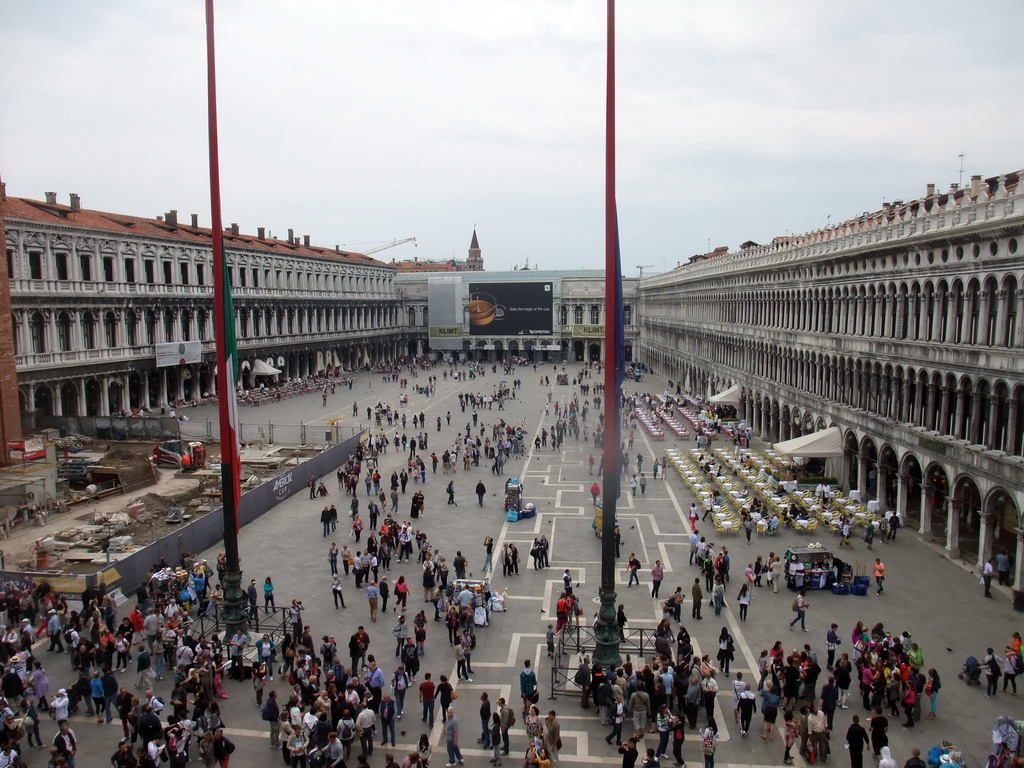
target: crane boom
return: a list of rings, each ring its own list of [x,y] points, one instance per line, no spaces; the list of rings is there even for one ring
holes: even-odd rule
[[[364,255],[370,255],[376,253],[410,242],[416,243],[416,237],[409,237],[407,238],[397,239],[379,246],[361,251]]]

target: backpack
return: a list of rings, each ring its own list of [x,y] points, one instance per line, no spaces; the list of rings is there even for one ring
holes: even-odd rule
[[[62,633],[64,641],[68,643],[72,643],[73,632],[73,628],[70,626],[68,626],[63,629]]]
[[[516,722],[516,718],[515,714],[514,709],[510,708],[509,709],[510,714],[508,720],[508,727],[510,728],[514,726]]]
[[[271,700],[268,700],[261,709],[260,714],[263,721],[271,722],[277,719],[273,714],[270,708],[271,706]]]
[[[799,600],[795,598],[791,606],[791,610],[795,612],[799,612],[800,609],[799,604]]]
[[[347,723],[343,723],[340,735],[341,741],[347,741],[352,740],[354,736],[353,731],[351,725]]]

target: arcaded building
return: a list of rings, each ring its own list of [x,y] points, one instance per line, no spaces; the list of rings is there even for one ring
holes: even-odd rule
[[[1005,548],[1021,568],[1024,449],[1024,193],[1019,185],[1020,171],[986,179],[974,176],[969,187],[939,192],[930,184],[920,199],[889,204],[828,229],[696,259],[669,272],[642,280],[639,289],[640,356],[693,395],[706,397],[737,383],[743,392],[738,414],[765,440],[779,441],[834,425],[843,429],[846,453],[840,483],[903,513],[908,526],[942,545],[948,555],[979,563]]]
[[[50,192],[44,201],[12,197],[5,200],[6,262],[10,288],[13,358],[17,368],[18,398],[22,414],[102,416],[199,399],[214,390],[214,331],[210,229],[198,226],[198,216],[182,222],[174,210],[153,219],[87,209],[74,193],[65,206]],[[230,272],[244,387],[256,386],[258,376],[298,377],[341,370],[397,357],[405,346],[393,267],[361,254],[312,245],[309,236],[272,237],[261,227],[247,235],[234,223],[224,233],[225,256]]]

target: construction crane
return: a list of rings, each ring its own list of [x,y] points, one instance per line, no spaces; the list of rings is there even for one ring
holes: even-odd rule
[[[359,251],[360,252],[365,255],[370,255],[376,253],[410,242],[416,244],[416,237],[407,237],[409,238],[397,239],[376,247]],[[355,244],[347,244],[340,246],[343,248],[348,248],[360,245],[359,243]]]
[[[654,268],[655,265],[641,265],[636,268],[639,270],[639,279],[643,279],[643,270],[646,269]]]

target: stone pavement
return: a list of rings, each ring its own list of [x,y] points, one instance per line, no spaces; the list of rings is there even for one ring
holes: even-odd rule
[[[694,570],[689,566],[686,511],[692,499],[670,467],[668,479],[650,480],[644,498],[623,494],[617,516],[623,531],[623,557],[635,551],[643,564],[641,587],[625,588],[625,571],[618,570],[619,596],[632,627],[655,627],[661,612],[650,596],[649,566],[658,558],[666,565],[662,598],[681,585],[687,597],[682,615],[699,651],[715,654],[718,632],[726,625],[737,641],[736,670],[751,678],[758,653],[780,638],[789,650],[809,642],[823,659],[825,631],[832,621],[838,622],[845,651],[854,621],[883,622],[892,632],[909,631],[925,652],[925,667],[936,666],[943,682],[939,717],[908,732],[893,718],[889,733],[894,756],[902,766],[914,745],[925,751],[944,739],[966,749],[972,768],[986,759],[990,729],[997,715],[1022,713],[1017,700],[1002,694],[991,700],[956,678],[967,655],[982,656],[988,644],[1000,651],[1020,624],[1003,590],[992,600],[982,599],[979,576],[902,529],[896,542],[867,551],[861,542],[843,559],[866,564],[877,554],[888,566],[884,596],[844,597],[811,592],[807,634],[789,631],[791,592],[756,589],[747,622],[739,623],[737,609],[729,604],[719,618],[705,605],[703,622],[687,622]],[[563,726],[560,762],[620,764],[620,755],[601,741],[609,729],[598,725],[594,709],[581,710],[576,697],[546,698],[551,688],[543,634],[553,619],[563,568],[571,568],[585,606],[594,606],[600,577],[599,541],[593,534],[587,458],[592,446],[569,438],[558,454],[545,447],[507,465],[505,478],[491,475],[489,464],[455,475],[457,507],[445,505],[445,475],[427,473],[425,517],[417,522],[451,562],[457,549],[468,557],[473,578],[482,576],[484,536],[494,536],[496,553],[505,542],[516,542],[523,559],[518,577],[502,578],[499,567],[491,583],[509,594],[508,612],[492,614],[491,626],[478,630],[479,642],[472,659],[473,681],[457,684],[462,745],[469,765],[483,765],[489,754],[477,749],[479,692],[518,704],[518,674],[523,658],[532,658],[541,684],[541,711],[554,707]],[[279,606],[300,596],[315,637],[333,633],[344,653],[349,635],[362,623],[372,636],[371,648],[388,676],[394,668],[393,611],[371,624],[367,602],[348,579],[345,610],[334,610],[326,552],[331,540],[357,548],[345,524],[348,502],[333,483],[328,501],[342,510],[341,526],[331,538],[322,538],[318,516],[324,500],[297,495],[242,531],[240,541],[245,578],[273,577]],[[458,392],[490,393],[499,380],[522,379],[523,387],[503,411],[481,411],[479,423],[489,425],[500,418],[524,425],[530,437],[554,423],[554,413],[543,419],[547,391],[564,404],[576,388],[554,385],[555,372],[551,364],[521,367],[511,376],[499,372],[461,383],[440,379],[435,397],[413,395],[403,412],[427,415],[428,453],[441,453],[471,421],[471,409],[460,411]],[[313,422],[339,415],[350,421],[353,399],[362,413],[380,400],[398,404],[398,384],[383,384],[378,376],[357,373],[354,390],[339,389],[325,408],[316,392],[259,409],[259,419],[284,423]],[[236,742],[235,765],[277,765],[249,683],[228,682],[229,700],[221,703],[230,738]],[[752,737],[742,738],[730,715],[729,679],[720,678],[725,713],[717,717],[723,739],[716,762],[738,766],[779,764],[782,752],[781,740],[769,746],[756,737],[762,718],[755,714]],[[734,575],[755,558],[806,540],[786,531],[776,539],[757,539],[748,546],[740,533],[711,539],[730,548]],[[76,717],[73,725],[89,758],[79,765],[102,765],[115,748],[120,729]],[[507,524],[502,511],[503,483],[507,476],[519,476],[538,512],[535,519]],[[454,658],[442,624],[430,622],[422,670],[454,677]],[[394,754],[399,762],[423,731],[414,694],[410,694]],[[851,695],[851,709],[836,713],[832,763],[847,765],[842,742],[859,698]],[[404,573],[412,583],[409,619],[422,607],[418,566],[393,563],[389,581]],[[551,542],[551,568],[532,570],[528,551],[534,537],[545,533]],[[642,433],[633,447],[649,461],[680,441],[653,441]],[[406,463],[407,453],[391,451],[381,458],[384,480]],[[513,730],[511,762],[517,766],[525,741],[521,718]],[[698,741],[689,733],[683,756],[694,765],[701,760]],[[660,391],[666,382],[649,375],[642,383],[625,385],[638,391]],[[437,765],[445,753],[439,724],[431,735]],[[479,508],[473,490],[481,478],[487,488],[485,505]],[[817,531],[810,538],[835,545],[829,532]],[[409,497],[417,486],[411,485],[399,509],[407,517]],[[730,604],[740,584],[735,576],[726,594]],[[383,765],[383,752],[378,747],[369,764]],[[54,728],[47,721],[43,738],[52,738]],[[537,384],[541,375],[551,376],[552,385]],[[29,755],[31,766],[44,764],[38,755]],[[278,677],[267,687],[287,688]],[[67,662],[44,658],[54,668]],[[438,434],[435,420],[440,414],[443,428]],[[598,422],[592,409],[587,426]],[[213,562],[217,550],[202,554]],[[572,376],[580,367],[566,366]]]

